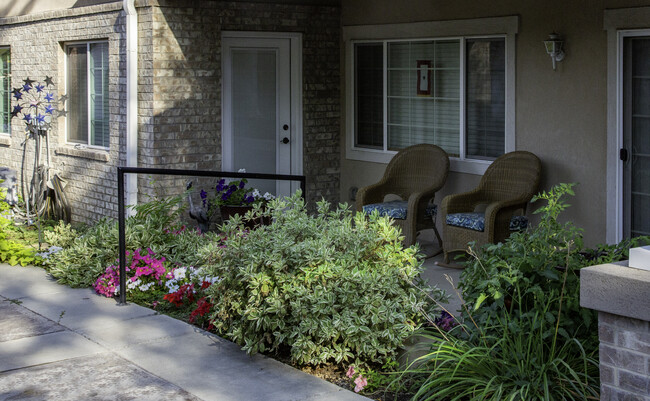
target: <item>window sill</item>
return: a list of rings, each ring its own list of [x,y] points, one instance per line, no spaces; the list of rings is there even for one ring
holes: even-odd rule
[[[103,162],[108,162],[110,158],[108,151],[96,149],[84,148],[77,148],[70,146],[59,146],[55,151],[56,154],[88,159]]]
[[[450,171],[469,174],[483,175],[491,163],[491,161],[479,160],[464,160],[454,157],[450,157]],[[351,160],[388,164],[397,152],[389,152],[368,150],[348,149],[346,157]]]
[[[11,140],[11,136],[7,134],[0,134],[0,146],[10,146],[12,142]]]

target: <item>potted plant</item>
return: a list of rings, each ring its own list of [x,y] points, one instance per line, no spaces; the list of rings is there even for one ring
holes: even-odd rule
[[[274,198],[273,194],[265,193],[263,196],[258,189],[247,187],[248,182],[244,177],[243,179],[231,181],[226,183],[225,179],[220,179],[215,188],[215,194],[214,198],[208,199],[208,195],[206,191],[201,191],[200,195],[205,208],[207,205],[208,215],[212,215],[218,209],[223,221],[227,220],[232,216],[236,214],[242,216],[248,211],[252,209],[255,204],[265,202]],[[255,224],[245,224],[248,227]],[[238,172],[245,172],[245,170],[241,170]]]

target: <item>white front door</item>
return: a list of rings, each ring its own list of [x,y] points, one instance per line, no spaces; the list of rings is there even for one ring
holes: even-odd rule
[[[294,52],[299,51],[296,41],[296,36],[258,33],[224,33],[222,40],[223,57],[222,138],[223,171],[236,171],[243,169],[250,173],[283,174],[302,174],[301,148],[302,140],[300,118],[299,71],[295,71],[296,65]],[[285,181],[250,180],[249,184],[261,191],[283,196],[288,195],[299,185]]]

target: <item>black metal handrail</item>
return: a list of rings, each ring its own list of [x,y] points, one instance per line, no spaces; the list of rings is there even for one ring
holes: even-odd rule
[[[170,169],[128,167],[117,167],[118,194],[118,219],[119,243],[120,294],[119,299],[120,305],[126,305],[126,254],[125,231],[125,212],[124,189],[124,178],[125,174],[175,175],[181,176],[228,178],[265,179],[270,180],[293,181],[299,181],[303,198],[305,197],[306,185],[306,179],[304,175],[289,175],[275,174],[253,173],[231,172],[196,170]]]

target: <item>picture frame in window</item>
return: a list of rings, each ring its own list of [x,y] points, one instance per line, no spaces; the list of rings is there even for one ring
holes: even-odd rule
[[[431,60],[417,60],[417,77],[416,90],[418,96],[431,96]]]

